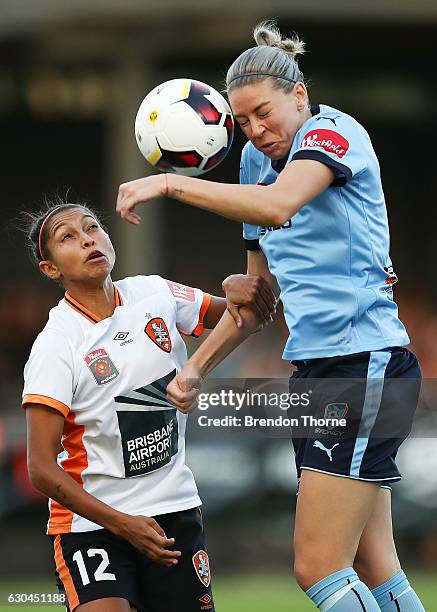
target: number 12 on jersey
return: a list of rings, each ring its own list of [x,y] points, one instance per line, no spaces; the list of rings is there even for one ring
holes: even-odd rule
[[[102,559],[94,574],[95,581],[116,580],[116,576],[112,573],[103,571],[109,566],[109,560],[108,553],[103,549],[90,548],[87,552],[88,557],[93,557],[97,555],[101,555]],[[79,572],[84,586],[89,584],[90,580],[83,557],[82,552],[79,550],[74,553],[72,558],[78,566]]]

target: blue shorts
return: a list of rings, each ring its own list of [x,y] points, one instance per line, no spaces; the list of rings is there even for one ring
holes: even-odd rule
[[[313,399],[311,412],[317,417],[344,417],[348,422],[346,429],[334,427],[314,427],[302,437],[298,437],[293,433],[293,442],[298,479],[304,469],[360,480],[382,483],[386,486],[401,479],[395,460],[398,449],[410,432],[419,396],[421,380],[420,366],[414,354],[402,346],[373,352],[365,352],[336,357],[315,359],[293,362],[297,368],[290,380],[290,392],[302,391],[306,387]]]

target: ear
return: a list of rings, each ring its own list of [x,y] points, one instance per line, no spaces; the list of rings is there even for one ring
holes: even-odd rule
[[[61,272],[56,265],[52,262],[48,260],[40,261],[39,263],[40,272],[52,280],[58,280],[61,276]]]
[[[297,82],[294,87],[294,94],[296,102],[298,109],[302,109],[308,105],[308,93],[305,84],[302,82]]]

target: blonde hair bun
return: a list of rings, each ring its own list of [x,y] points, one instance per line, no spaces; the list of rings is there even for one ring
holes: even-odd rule
[[[294,58],[305,53],[305,43],[296,35],[291,38],[283,38],[280,31],[273,20],[270,20],[261,22],[255,26],[253,33],[254,39],[258,46],[263,46],[276,47],[284,51]]]

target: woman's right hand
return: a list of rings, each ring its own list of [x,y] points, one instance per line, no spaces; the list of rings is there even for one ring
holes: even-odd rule
[[[154,198],[167,195],[168,191],[167,174],[158,174],[134,180],[120,185],[117,198],[116,211],[122,218],[131,223],[137,225],[141,222],[141,217],[135,212],[136,208],[139,204],[148,202]]]
[[[169,567],[178,564],[178,559],[181,555],[181,552],[176,550],[169,550],[169,547],[173,546],[175,542],[175,538],[168,538],[162,528],[155,519],[141,515],[135,516],[126,514],[123,518],[121,528],[116,530],[117,534],[127,540],[134,546],[149,557],[152,561],[164,566]]]
[[[170,382],[167,387],[167,397],[182,413],[187,414],[193,411],[197,405],[196,400],[201,388],[203,379],[198,369],[192,364],[187,362],[182,369]]]

